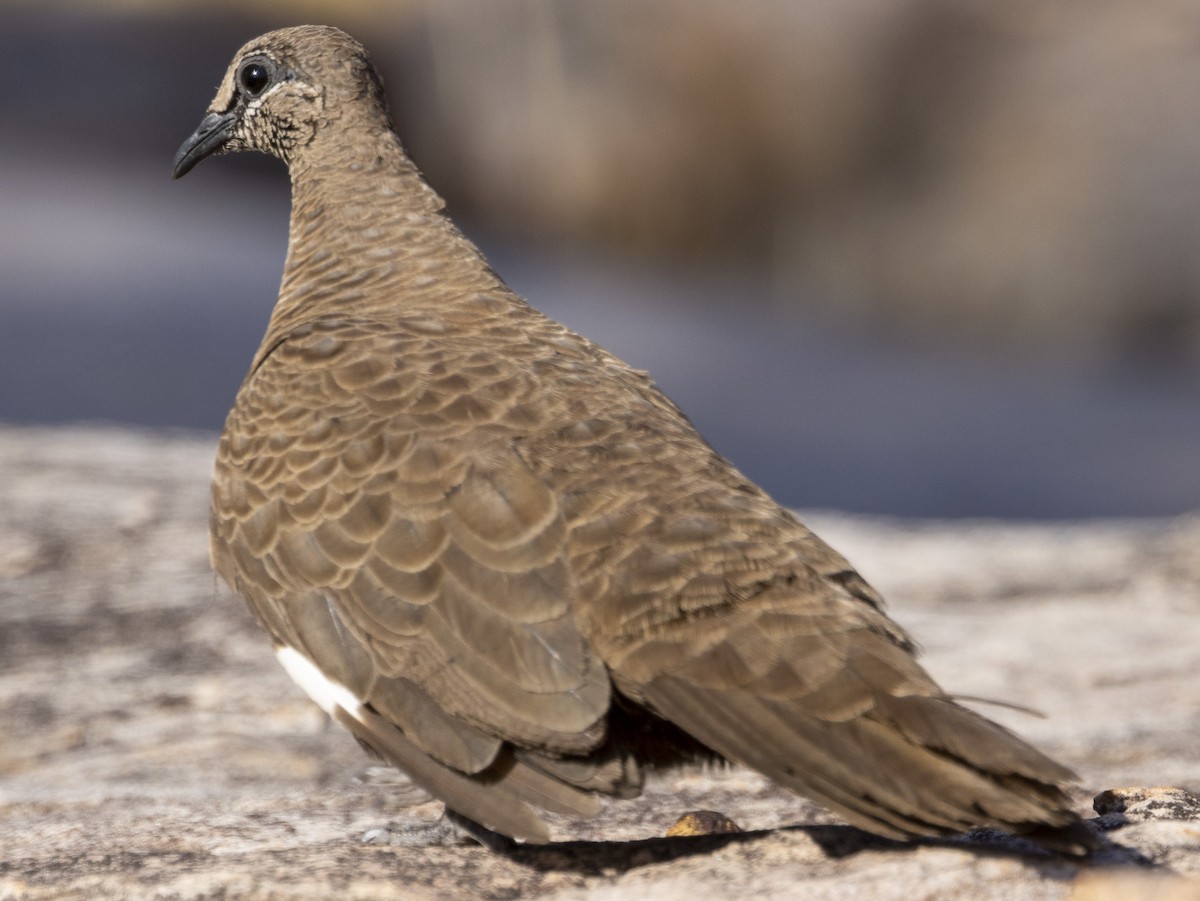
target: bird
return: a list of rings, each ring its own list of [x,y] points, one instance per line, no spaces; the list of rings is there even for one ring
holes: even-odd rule
[[[534,309],[506,285],[456,225],[403,146],[392,124],[381,79],[360,42],[332,26],[297,26],[263,34],[238,50],[197,129],[177,151],[172,176],[181,177],[207,156],[235,151],[264,151],[287,164],[292,192],[288,248],[277,303],[219,438],[211,490],[210,549],[214,568],[263,625],[287,674],[368,750],[405,773],[476,834],[535,845],[552,839],[542,811],[591,818],[604,797],[638,797],[647,773],[711,760],[746,766],[872,833],[898,840],[955,834],[983,826],[1021,834],[1064,853],[1087,854],[1095,835],[1070,807],[1071,771],[941,689],[919,663],[915,641],[886,614],[883,599],[846,560],[711,447],[648,375]]]

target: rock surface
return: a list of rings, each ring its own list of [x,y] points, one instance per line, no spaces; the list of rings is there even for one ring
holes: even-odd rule
[[[1101,791],[1096,823],[1113,843],[1088,864],[1059,859],[1016,840],[985,833],[951,841],[898,845],[838,824],[820,810],[742,770],[684,773],[656,779],[642,801],[610,804],[594,822],[553,821],[561,846],[524,849],[511,861],[471,845],[417,850],[359,841],[367,831],[437,817],[438,809],[402,779],[377,768],[286,679],[240,602],[214,582],[206,558],[207,485],[213,438],[92,428],[0,430],[0,826],[0,898],[395,897],[693,898],[698,892],[751,897],[1016,898],[1200,897],[1200,801],[1200,687],[1200,519],[1043,524],[882,521],[814,511],[803,517],[890,598],[893,616],[922,639],[933,676],[957,692],[1037,708],[1045,720],[996,706],[986,710],[1078,770],[1080,811]],[[704,809],[728,815],[744,833],[670,839],[659,837],[684,813]]]

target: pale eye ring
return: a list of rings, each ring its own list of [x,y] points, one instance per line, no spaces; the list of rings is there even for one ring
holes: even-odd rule
[[[249,62],[240,69],[238,79],[241,88],[250,96],[259,96],[271,81],[270,73],[265,66],[257,62]]]

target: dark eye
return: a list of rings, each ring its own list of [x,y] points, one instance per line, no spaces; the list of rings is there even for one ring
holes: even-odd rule
[[[254,97],[260,94],[270,81],[270,74],[264,66],[258,63],[249,63],[240,70],[239,81],[246,93]]]

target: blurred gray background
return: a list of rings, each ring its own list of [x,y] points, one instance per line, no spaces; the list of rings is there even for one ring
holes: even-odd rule
[[[41,1],[0,5],[0,423],[101,421],[217,431],[266,324],[286,249],[288,183],[280,163],[246,155],[207,161],[180,183],[169,180],[173,152],[197,124],[234,50],[265,29],[308,21],[340,25],[364,40],[384,75],[398,128],[417,161],[507,281],[540,308],[652,373],[716,447],[786,504],[901,515],[1054,518],[1167,515],[1200,508],[1200,5],[1182,0],[981,3],[968,0],[549,0],[366,2],[232,2]]]

